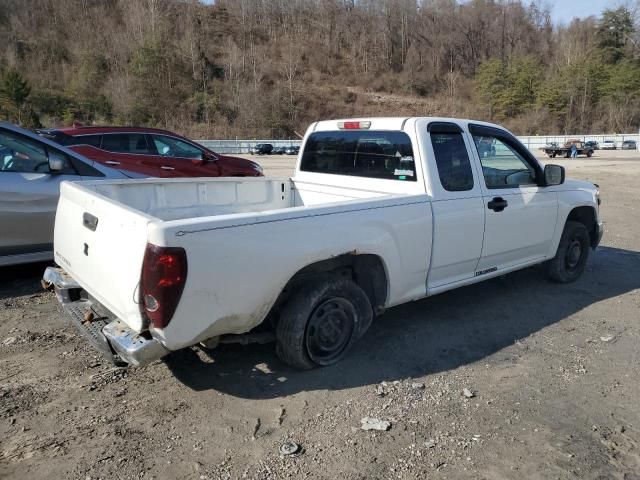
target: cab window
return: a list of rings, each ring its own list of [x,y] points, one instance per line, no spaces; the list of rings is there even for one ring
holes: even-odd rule
[[[350,131],[338,131],[316,132],[309,136],[304,147],[301,163],[300,170],[310,172],[364,177],[402,181],[417,181],[416,172],[411,141],[406,133],[398,131],[377,131],[354,130]]]
[[[436,161],[440,182],[445,190],[455,192],[472,190],[474,186],[473,174],[469,157],[461,132],[445,132],[431,131],[430,135]]]
[[[536,169],[526,157],[519,146],[505,135],[498,133],[492,134],[490,130],[474,129],[470,128],[482,167],[485,184],[488,189],[515,188],[523,186],[533,186],[537,185]]]

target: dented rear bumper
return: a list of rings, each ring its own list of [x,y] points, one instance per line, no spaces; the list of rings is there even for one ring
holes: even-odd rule
[[[161,358],[169,352],[161,343],[147,332],[139,333],[131,329],[122,320],[103,315],[103,309],[98,307],[93,300],[83,295],[82,287],[60,268],[48,267],[43,276],[43,287],[53,287],[58,299],[70,320],[89,342],[95,348],[99,351],[110,361],[115,364],[125,363],[134,366],[144,365]]]

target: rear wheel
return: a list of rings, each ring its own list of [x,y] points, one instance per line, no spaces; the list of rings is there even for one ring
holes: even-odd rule
[[[334,364],[344,357],[358,338],[366,331],[373,318],[372,308],[368,298],[362,289],[350,279],[327,276],[322,276],[308,283],[295,292],[282,309],[276,331],[278,357],[286,363],[296,368],[305,369]]]
[[[547,274],[551,280],[561,283],[569,283],[578,279],[582,274],[589,256],[590,242],[589,235],[587,229],[583,223],[572,221],[567,221],[564,228],[557,252],[554,258],[547,263]]]
[[[592,156],[593,152],[594,151],[587,151],[587,155],[586,153],[587,157],[591,158],[590,157]]]

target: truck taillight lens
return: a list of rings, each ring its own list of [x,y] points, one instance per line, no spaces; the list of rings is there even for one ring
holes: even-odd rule
[[[141,307],[147,315],[155,328],[163,328],[167,326],[173,317],[183,291],[187,275],[187,261],[185,249],[176,247],[162,247],[151,244],[147,244],[143,263],[141,283]]]

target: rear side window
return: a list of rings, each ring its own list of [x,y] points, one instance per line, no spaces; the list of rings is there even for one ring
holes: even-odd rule
[[[406,133],[397,131],[373,131],[353,130],[345,131],[318,132],[310,135],[305,145],[301,162],[300,170],[309,172],[374,178],[404,181],[416,181],[416,172],[411,141]]]
[[[467,150],[461,133],[443,133],[431,132],[430,136],[435,156],[439,177],[443,188],[448,191],[467,191],[473,189],[474,184],[471,166]]]
[[[113,152],[123,153],[146,154],[150,153],[144,134],[109,134],[103,136],[101,149]]]
[[[101,146],[102,135],[82,135],[80,136],[72,137],[72,140],[66,145],[89,145],[98,148]]]

